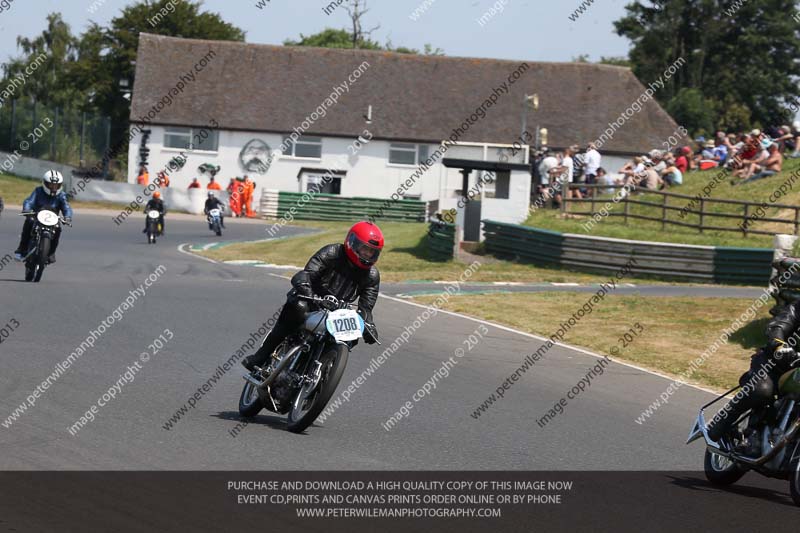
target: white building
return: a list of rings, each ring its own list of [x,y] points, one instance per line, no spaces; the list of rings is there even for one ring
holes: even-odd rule
[[[462,177],[458,170],[444,167],[443,158],[488,160],[527,164],[530,135],[520,136],[523,112],[532,132],[547,126],[552,147],[593,141],[644,89],[628,69],[601,65],[541,63],[412,55],[369,51],[259,45],[236,42],[192,40],[141,34],[132,99],[131,119],[134,134],[129,147],[129,181],[134,182],[144,155],[151,176],[168,169],[173,187],[186,187],[195,176],[205,185],[209,178],[197,170],[204,163],[221,169],[216,179],[224,188],[231,177],[248,175],[260,189],[304,192],[330,170],[336,177],[322,191],[347,197],[403,197],[439,202],[440,209],[454,208],[462,192]],[[604,153],[620,155],[642,153],[659,144],[675,130],[675,123],[652,101],[604,146]],[[529,172],[517,170],[499,174],[495,183],[482,189],[483,218],[514,222],[526,219],[531,186]],[[524,95],[537,93],[542,104],[537,112],[523,107]],[[176,157],[186,159],[180,170],[169,167]],[[479,177],[473,172],[471,184]]]

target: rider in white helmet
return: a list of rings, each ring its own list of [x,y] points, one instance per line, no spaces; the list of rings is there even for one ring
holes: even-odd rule
[[[32,193],[23,203],[23,212],[30,212],[37,213],[43,209],[46,209],[62,215],[67,219],[67,223],[71,222],[73,213],[66,194],[62,189],[64,179],[60,172],[53,170],[48,170],[42,178],[42,185],[36,188]],[[19,246],[15,252],[16,260],[22,260],[27,252],[34,220],[33,216],[27,216],[23,225]],[[61,233],[59,228],[56,232],[51,245],[50,258],[50,264],[55,262],[55,255]]]

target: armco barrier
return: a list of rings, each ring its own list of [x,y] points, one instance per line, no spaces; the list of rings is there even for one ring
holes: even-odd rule
[[[411,222],[424,222],[426,218],[426,203],[418,200],[406,200],[390,201],[390,205],[385,205],[387,200],[383,199],[354,197],[344,197],[337,195],[319,193],[315,194],[267,190],[262,191],[260,210],[261,214],[272,218],[281,218],[305,220],[317,220],[350,221],[374,216],[376,220]]]
[[[648,242],[560,233],[536,228],[483,220],[487,252],[497,256],[536,264],[564,266],[578,270],[616,272],[632,258],[636,259],[636,266],[632,269],[634,273],[679,280],[716,283],[765,284],[770,280],[773,250],[769,249],[717,247]]]
[[[448,261],[454,258],[455,234],[455,225],[437,221],[430,224],[426,239],[426,245],[429,259],[433,261]]]

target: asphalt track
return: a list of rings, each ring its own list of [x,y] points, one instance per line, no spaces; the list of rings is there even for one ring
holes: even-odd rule
[[[535,422],[598,363],[596,356],[557,345],[478,420],[470,415],[541,342],[528,336],[488,324],[488,333],[393,430],[386,432],[381,425],[407,401],[482,323],[442,312],[430,319],[328,419],[298,436],[285,431],[284,418],[263,412],[233,438],[230,433],[240,422],[236,405],[243,382],[238,366],[223,375],[170,431],[162,426],[278,308],[288,288],[288,281],[264,269],[215,263],[178,251],[182,243],[213,243],[216,239],[199,217],[169,217],[166,236],[155,245],[146,245],[140,216],[117,228],[109,213],[77,213],[74,227],[66,229],[55,265],[47,269],[41,284],[22,283],[22,265],[10,264],[0,269],[0,326],[13,319],[20,324],[0,346],[0,422],[4,421],[69,354],[161,264],[166,271],[128,311],[9,427],[0,426],[0,470],[562,470],[691,471],[702,467],[702,445],[683,445],[697,408],[712,395],[692,387],[683,387],[650,420],[641,425],[634,420],[671,382],[646,371],[615,363],[560,415],[542,429]],[[395,298],[380,298],[375,314],[384,347],[359,345],[352,353],[339,391],[346,388],[424,309]],[[73,436],[67,431],[166,328],[175,335],[92,421]],[[787,484],[749,476],[741,483],[779,503],[786,503]],[[266,237],[263,224],[230,220],[224,240],[251,240]],[[0,250],[14,250],[21,220],[9,208],[0,221]],[[690,488],[699,496],[710,494],[738,506],[753,495],[746,490],[721,496],[718,490]],[[285,227],[285,236],[302,230]]]

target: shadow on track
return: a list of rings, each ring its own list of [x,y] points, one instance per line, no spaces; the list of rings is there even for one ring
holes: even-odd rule
[[[720,487],[713,485],[704,478],[700,477],[684,477],[682,478],[670,476],[672,480],[672,484],[681,488],[700,492],[729,494],[751,498],[756,498],[770,503],[774,503],[794,508],[796,508],[788,493],[788,485],[786,492],[783,492],[767,488],[742,485],[733,485],[725,487]]]

